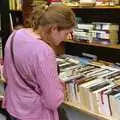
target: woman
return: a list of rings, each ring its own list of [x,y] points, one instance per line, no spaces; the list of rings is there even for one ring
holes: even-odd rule
[[[7,86],[5,90],[5,96],[4,105],[6,109],[11,116],[15,120],[59,120],[58,116],[57,109],[64,100],[63,87],[58,77],[56,61],[56,56],[54,51],[57,46],[65,39],[68,34],[72,32],[72,30],[76,23],[74,14],[71,9],[62,5],[51,5],[47,8],[44,4],[38,7],[35,7],[32,12],[30,21],[31,23],[31,28],[23,28],[11,34],[7,42],[5,47],[4,66],[4,76],[7,82]]]

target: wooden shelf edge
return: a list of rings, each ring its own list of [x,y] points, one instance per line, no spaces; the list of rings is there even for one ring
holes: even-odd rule
[[[109,48],[116,49],[120,49],[120,45],[107,45],[96,43],[91,43],[85,42],[81,42],[77,41],[79,42],[70,40],[66,40],[63,42],[66,42],[78,44],[92,46],[100,47]]]
[[[65,105],[72,108],[85,113],[97,119],[98,120],[117,120],[117,119],[110,117],[105,116],[101,114],[94,113],[86,109],[80,108],[79,105],[75,104],[76,103],[71,103],[64,101],[64,105]]]
[[[104,6],[67,6],[73,9],[120,9],[120,6],[106,6],[102,5]]]

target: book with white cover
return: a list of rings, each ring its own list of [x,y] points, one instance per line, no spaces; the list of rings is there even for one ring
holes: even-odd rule
[[[99,105],[100,107],[99,103],[99,99],[100,101],[99,96],[99,92],[104,91],[102,90],[108,89],[114,86],[115,84],[114,83],[110,83],[105,81],[105,82],[102,83],[97,86],[99,87],[96,86],[97,89],[95,90],[89,90],[89,98],[90,104],[89,102],[91,110],[94,112],[99,113]],[[105,112],[108,112],[105,114],[109,114],[110,116],[110,112],[108,107],[107,109],[106,107]]]
[[[98,93],[99,101],[99,113],[103,114],[107,116],[109,116],[113,113],[111,113],[111,108],[109,100],[108,93],[111,92],[111,88],[112,87],[108,88],[105,90]]]
[[[103,82],[103,80],[101,79],[96,79],[82,84],[79,86],[79,89],[80,93],[79,93],[81,97],[81,102],[84,108],[85,108],[89,109],[88,98],[88,88],[92,86],[96,85]]]
[[[115,91],[110,94],[109,95],[110,104],[111,108],[112,115],[113,117],[118,119],[119,120],[120,118],[120,91]]]

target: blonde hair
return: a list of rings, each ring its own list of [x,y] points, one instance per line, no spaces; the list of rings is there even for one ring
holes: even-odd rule
[[[73,12],[70,8],[66,6],[61,4],[62,5],[52,5],[48,6],[45,4],[43,4],[39,6],[35,6],[31,14],[30,20],[31,24],[31,27],[35,30],[37,30],[39,26],[42,26],[43,27],[51,25],[51,26],[53,25],[57,25],[55,26],[59,29],[57,30],[68,29],[74,27],[76,23],[75,16]]]

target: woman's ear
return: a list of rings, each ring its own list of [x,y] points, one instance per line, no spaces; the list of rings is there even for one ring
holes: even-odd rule
[[[46,25],[48,26],[43,27],[45,33],[49,33],[48,34],[52,32],[52,26],[50,25]]]
[[[51,32],[54,33],[58,32],[58,29],[56,25],[52,26],[51,27]]]

